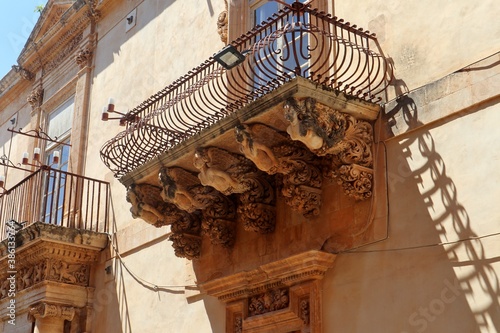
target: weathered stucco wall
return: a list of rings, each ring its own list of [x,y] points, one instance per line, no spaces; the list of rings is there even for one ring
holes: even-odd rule
[[[500,252],[497,238],[500,210],[497,203],[500,174],[497,167],[500,157],[493,145],[500,137],[496,129],[500,116],[498,89],[500,85],[499,54],[423,88],[418,89],[399,101],[388,105],[386,111],[388,127],[394,136],[386,141],[388,154],[389,222],[389,238],[379,243],[337,256],[335,266],[324,280],[324,309],[325,331],[364,332],[443,332],[447,331],[480,332],[497,332],[500,328],[499,265],[496,259]]]
[[[224,308],[217,300],[207,297],[186,298],[191,292],[182,286],[195,284],[190,263],[174,256],[171,244],[167,239],[168,228],[158,229],[139,219],[134,220],[129,211],[131,206],[126,200],[126,188],[115,179],[112,174],[98,158],[101,146],[113,136],[124,129],[115,121],[101,122],[101,113],[110,96],[116,100],[116,110],[126,112],[181,76],[223,47],[216,29],[217,16],[224,8],[223,2],[181,1],[112,1],[103,10],[103,17],[97,25],[98,40],[94,63],[91,97],[91,111],[86,173],[90,176],[110,181],[112,185],[114,219],[112,231],[116,231],[117,246],[126,264],[139,278],[160,286],[158,290],[135,279],[118,261],[104,263],[96,271],[101,272],[111,263],[114,268],[115,278],[107,278],[101,273],[96,274],[96,311],[95,332],[223,332]],[[137,12],[136,26],[125,32],[125,16],[135,8]]]

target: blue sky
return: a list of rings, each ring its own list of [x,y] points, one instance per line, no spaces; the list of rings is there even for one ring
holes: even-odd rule
[[[17,59],[24,45],[39,17],[39,13],[35,12],[36,7],[47,2],[46,0],[1,0],[2,8],[0,12],[0,78],[4,77],[15,63],[17,63]]]

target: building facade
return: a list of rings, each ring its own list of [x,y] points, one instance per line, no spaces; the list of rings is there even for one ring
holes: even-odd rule
[[[446,5],[433,2],[347,1],[185,0],[49,0],[12,70],[0,82],[1,207],[0,332],[285,332],[500,332],[499,238],[497,205],[500,158],[494,146],[500,135],[495,128],[500,118],[500,24],[496,24],[499,10],[492,0],[476,4],[460,0]]]

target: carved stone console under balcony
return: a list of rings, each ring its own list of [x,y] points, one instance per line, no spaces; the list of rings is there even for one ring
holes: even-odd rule
[[[251,161],[241,155],[232,153],[220,148],[214,147],[198,149],[195,154],[194,165],[200,171],[198,177],[203,185],[209,186],[213,187],[225,195],[238,194],[238,206],[237,211],[239,220],[243,221],[243,227],[247,230],[262,233],[268,233],[274,231],[275,221],[275,199],[272,178],[265,173],[257,169]]]
[[[342,113],[318,102],[312,98],[289,98],[283,105],[285,118],[290,122],[287,131],[291,138],[301,142],[308,147],[310,151],[319,156],[325,156],[325,165],[324,176],[336,179],[343,188],[346,194],[359,200],[368,198],[372,195],[373,167],[372,147],[373,143],[373,129],[371,124],[364,120],[357,119],[351,115]]]
[[[203,186],[197,176],[189,171],[181,168],[162,168],[160,171],[159,179],[163,189],[160,196],[167,202],[174,204],[180,209],[192,214],[198,210],[201,211],[202,221],[201,225],[202,233],[208,235],[211,240],[212,244],[219,244],[228,247],[234,243],[235,231],[236,208],[231,198],[222,194],[210,186]]]
[[[240,151],[260,169],[271,175],[278,174],[282,175],[282,185],[281,192],[289,206],[306,217],[315,216],[319,214],[321,203],[321,188],[322,184],[321,161],[301,145],[294,143],[284,134],[280,133],[274,129],[263,124],[256,123],[236,127],[236,138],[240,145]]]
[[[312,249],[333,249],[340,251],[384,237],[386,228],[384,223],[386,180],[384,170],[385,157],[383,153],[374,155],[374,137],[373,125],[380,113],[380,106],[313,83],[306,79],[298,78],[257,99],[195,135],[177,144],[119,179],[128,189],[128,199],[132,205],[132,214],[158,227],[170,225],[172,233],[170,237],[177,256],[197,260],[193,263],[206,275],[215,270],[224,276],[240,269],[248,269],[247,262],[254,264]],[[374,170],[376,164],[381,172],[375,175]],[[220,259],[215,262],[211,259],[214,255]],[[376,201],[372,196],[379,193]]]

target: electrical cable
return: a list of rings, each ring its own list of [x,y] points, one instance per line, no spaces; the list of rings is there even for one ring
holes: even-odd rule
[[[366,253],[389,252],[393,252],[411,250],[427,248],[439,246],[443,246],[455,244],[463,242],[482,239],[486,238],[500,235],[500,232],[499,232],[489,234],[480,236],[474,236],[453,241],[428,244],[407,247],[397,248],[386,249],[372,250],[356,250],[360,248],[360,247],[339,252],[336,254],[347,254]]]
[[[184,288],[192,288],[199,287],[196,285],[158,285],[156,284],[143,279],[136,274],[127,266],[115,245],[112,239],[112,235],[108,235],[109,240],[112,247],[115,253],[121,264],[125,269],[135,280],[139,282],[145,286],[149,287],[154,290],[158,291],[161,289]]]

